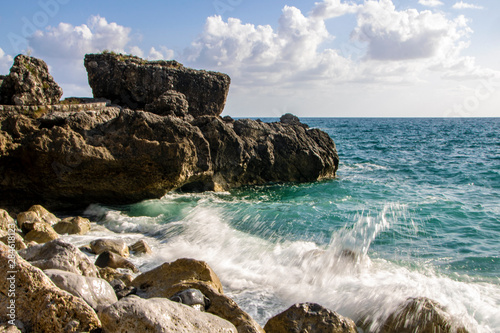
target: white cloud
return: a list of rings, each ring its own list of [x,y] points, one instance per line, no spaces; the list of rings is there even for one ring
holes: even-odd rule
[[[451,7],[454,9],[484,9],[484,7],[478,5],[467,3],[463,3],[465,2],[461,1],[456,3]]]
[[[147,59],[150,60],[169,60],[174,58],[174,51],[167,48],[168,47],[163,46],[158,50],[152,46],[150,50]]]
[[[419,0],[418,3],[424,6],[433,7],[435,7],[443,5],[443,2],[442,2],[438,0]]]
[[[358,16],[358,24],[353,33],[353,37],[368,44],[367,58],[375,60],[389,61],[439,58],[443,60],[452,56],[456,56],[465,45],[460,41],[472,31],[467,25],[467,21],[461,16],[453,20],[447,19],[445,15],[440,13],[433,13],[427,10],[420,12],[414,9],[398,11],[390,0],[383,0],[379,1],[367,1]]]
[[[50,27],[45,31],[37,30],[33,36],[28,38],[30,46],[39,54],[50,57],[75,58],[82,58],[85,53],[98,52],[102,51],[106,49],[118,52],[124,52],[124,48],[130,40],[130,33],[131,29],[114,23],[108,23],[105,18],[98,16],[92,16],[89,20],[87,24],[76,26],[66,23],[61,23],[56,27]]]
[[[338,17],[343,15],[355,13],[363,6],[351,3],[344,3],[339,0],[325,0],[322,2],[318,2],[316,3],[311,15],[318,18],[325,19]],[[430,1],[428,0],[420,0],[423,1]]]
[[[0,75],[7,75],[9,72],[10,68],[11,68],[13,63],[13,59],[12,56],[8,55],[7,56],[1,47],[0,49]]]

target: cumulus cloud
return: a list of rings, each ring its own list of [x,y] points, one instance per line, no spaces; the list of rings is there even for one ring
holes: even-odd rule
[[[174,58],[174,51],[169,49],[165,46],[161,46],[159,50],[158,50],[152,46],[149,51],[149,55],[147,57],[148,60],[169,60]]]
[[[353,33],[353,37],[368,44],[367,58],[382,61],[440,58],[444,59],[450,56],[455,56],[467,45],[460,40],[472,32],[463,16],[450,20],[443,14],[426,10],[420,12],[415,9],[397,11],[391,0],[381,0],[379,1],[367,1],[359,13],[357,26]]]
[[[484,9],[484,7],[478,5],[467,3],[463,3],[465,2],[461,1],[456,3],[451,7],[454,9]]]
[[[194,41],[186,53],[188,61],[197,65],[228,71],[232,75],[238,76],[247,83],[264,82],[277,82],[284,79],[293,77],[297,78],[306,76],[310,78],[323,77],[334,74],[342,76],[349,72],[350,60],[341,57],[336,50],[328,49],[320,52],[319,48],[322,43],[333,38],[327,30],[324,21],[315,16],[305,16],[299,9],[285,5],[276,30],[269,25],[264,25],[243,24],[240,19],[230,18],[225,23],[219,15],[208,18],[203,32],[199,38]]]
[[[76,26],[66,23],[61,23],[56,27],[50,27],[44,31],[40,30],[36,31],[34,35],[28,38],[31,47],[40,54],[51,57],[73,58],[82,57],[85,53],[98,52],[102,51],[106,49],[118,52],[124,52],[125,47],[130,40],[130,28],[119,25],[116,22],[108,23],[105,18],[98,16],[92,16],[89,20],[87,24]]]
[[[11,67],[13,63],[13,59],[12,56],[8,55],[7,56],[1,47],[0,50],[0,75],[4,75],[8,74]]]
[[[443,2],[442,2],[438,0],[419,0],[418,3],[424,6],[433,7],[435,7],[443,5]]]
[[[323,19],[333,18],[349,14],[355,13],[363,6],[352,3],[346,3],[339,0],[324,0],[323,2],[319,2],[315,3],[315,6],[312,12],[312,16]],[[435,0],[420,0],[423,1],[437,1]]]

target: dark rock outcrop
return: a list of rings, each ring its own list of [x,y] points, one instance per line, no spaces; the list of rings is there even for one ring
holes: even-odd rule
[[[158,98],[168,91],[173,91],[183,94],[188,103],[189,113],[195,117],[203,115],[217,116],[222,113],[229,89],[230,79],[228,75],[222,73],[203,71],[186,68],[175,61],[155,61],[149,62],[137,57],[111,53],[104,53],[100,54],[86,54],[84,63],[88,73],[89,83],[96,98],[103,97],[109,99],[116,104],[134,109],[144,109],[147,104],[156,103]],[[165,98],[176,98],[170,94]],[[162,107],[160,112],[164,115],[165,111]],[[177,107],[171,109],[176,114]],[[183,112],[179,108],[178,112]]]
[[[178,189],[188,192],[212,190],[225,190],[244,185],[255,185],[273,182],[305,182],[334,177],[338,166],[338,157],[333,140],[324,132],[301,123],[296,116],[284,115],[280,122],[270,123],[247,119],[234,120],[229,117],[220,118],[229,86],[229,77],[224,74],[188,69],[175,62],[148,62],[138,58],[107,53],[86,56],[85,61],[95,96],[114,100],[119,103],[137,108],[145,107],[148,111],[109,107],[96,111],[62,112],[50,112],[40,115],[37,119],[22,114],[0,113],[0,207],[22,209],[34,203],[41,203],[51,208],[82,208],[92,203],[125,204],[163,196],[167,192]]]
[[[54,104],[58,103],[63,93],[62,89],[60,88],[49,73],[48,67],[44,61],[36,58],[19,54],[15,57],[13,66],[11,67],[10,74],[3,79],[0,88],[0,104],[29,106],[36,105],[41,105]]]

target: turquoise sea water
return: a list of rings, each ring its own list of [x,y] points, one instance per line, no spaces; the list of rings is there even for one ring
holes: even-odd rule
[[[180,257],[190,257],[207,261],[220,277],[226,293],[263,325],[271,317],[297,302],[316,302],[365,324],[365,332],[376,332],[386,317],[408,297],[426,296],[445,306],[456,322],[465,325],[472,332],[500,332],[500,119],[395,119],[303,118],[303,122],[326,131],[335,141],[341,161],[336,179],[304,184],[275,184],[237,189],[223,193],[186,194],[172,193],[161,199],[120,207],[91,206],[87,211],[113,231],[122,233],[124,237],[147,237],[153,245],[155,256],[133,259],[143,271]]]

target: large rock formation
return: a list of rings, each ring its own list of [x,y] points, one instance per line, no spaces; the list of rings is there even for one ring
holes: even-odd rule
[[[15,57],[13,65],[8,76],[3,77],[0,87],[0,104],[29,106],[34,105],[41,105],[54,104],[58,103],[63,93],[62,89],[60,88],[49,73],[48,67],[44,61],[36,58],[20,54]]]
[[[334,177],[338,166],[338,157],[333,140],[322,130],[309,128],[292,115],[285,115],[280,122],[270,123],[247,119],[236,120],[218,117],[223,108],[230,79],[222,74],[188,69],[165,62],[147,62],[134,57],[101,54],[86,56],[86,64],[95,95],[113,99],[120,103],[138,108],[146,107],[147,111],[111,107],[97,111],[63,112],[50,112],[36,119],[20,114],[0,114],[0,206],[7,208],[13,205],[28,207],[35,202],[47,205],[51,208],[84,207],[91,203],[124,204],[163,196],[166,192],[179,189],[185,191],[226,190],[236,186],[262,184],[273,182],[305,182]]]
[[[175,91],[184,95],[188,103],[189,113],[195,116],[208,115],[217,116],[222,113],[229,89],[230,79],[226,74],[190,69],[184,67],[176,61],[155,61],[149,62],[137,57],[111,53],[104,53],[100,54],[86,54],[84,63],[88,73],[89,83],[93,91],[94,97],[103,97],[111,100],[116,104],[134,109],[144,109],[146,105],[151,103],[156,104],[158,98],[163,99],[162,95],[168,91]],[[171,108],[176,111],[179,108]]]

